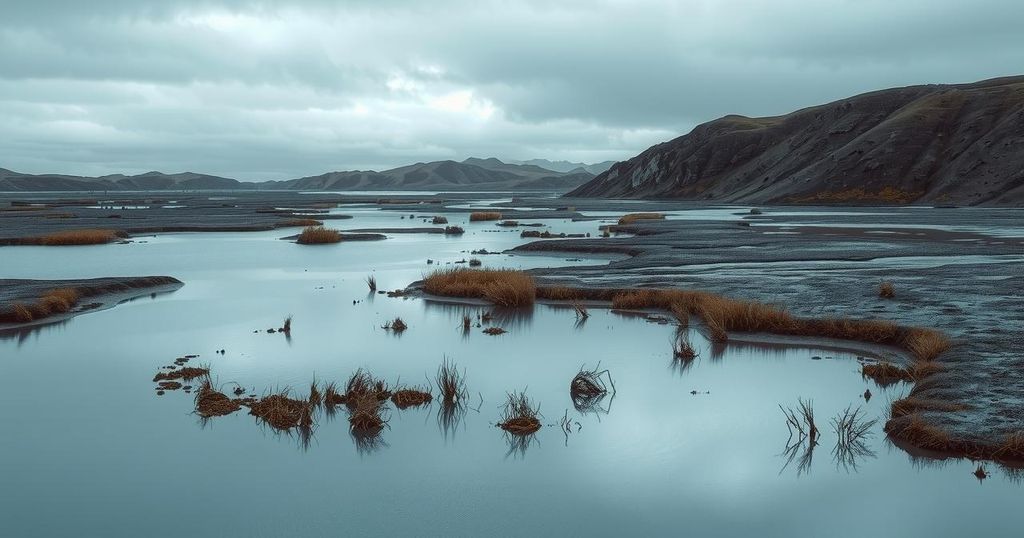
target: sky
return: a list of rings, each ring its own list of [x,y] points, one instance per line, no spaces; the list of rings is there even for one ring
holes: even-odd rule
[[[195,171],[249,180],[286,179],[337,170],[382,169],[415,162],[493,156],[507,160],[541,158],[587,162],[627,159],[654,144],[684,134],[698,124],[727,114],[774,115],[876,89],[914,84],[964,82],[1024,73],[1024,3],[1019,0],[771,0],[604,0],[538,1],[444,0],[262,1],[240,0],[0,0],[0,167],[28,173],[102,174]]]

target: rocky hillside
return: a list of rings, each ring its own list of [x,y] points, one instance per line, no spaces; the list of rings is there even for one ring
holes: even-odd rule
[[[755,118],[728,116],[700,125],[687,135],[652,147],[628,161],[621,162],[565,196],[690,199],[740,203],[1021,205],[1024,201],[1024,75],[969,84],[912,86],[873,92],[775,117]]]

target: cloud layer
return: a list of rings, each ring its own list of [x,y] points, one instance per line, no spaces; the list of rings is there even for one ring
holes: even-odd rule
[[[627,158],[650,145],[682,134],[697,124],[725,114],[771,115],[873,89],[908,84],[968,81],[1020,73],[1024,64],[1024,5],[1015,0],[792,1],[757,2],[740,0],[511,2],[503,1],[244,1],[141,0],[43,1],[10,5],[3,0],[0,33],[0,166],[20,171],[86,174],[195,170],[245,179],[281,179],[339,169],[376,169],[419,161],[485,156],[593,161]]]

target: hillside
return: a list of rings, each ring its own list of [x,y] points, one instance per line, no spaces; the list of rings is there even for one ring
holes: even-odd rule
[[[1024,202],[1024,76],[953,85],[925,85],[877,91],[775,117],[753,118],[731,115],[701,125],[688,134],[650,148],[634,158],[619,163],[565,196],[692,199],[747,203],[1019,205]]]
[[[166,174],[159,172],[150,172],[133,176],[113,175],[94,177],[48,174],[34,175],[0,169],[0,191],[118,191],[141,190],[227,190],[240,189],[325,190],[532,190],[564,192],[577,187],[593,178],[592,174],[577,170],[567,173],[558,172],[531,165],[508,164],[494,158],[486,159],[469,158],[462,162],[442,161],[415,164],[384,171],[342,171],[282,181],[271,181],[254,183],[216,176],[192,173]]]

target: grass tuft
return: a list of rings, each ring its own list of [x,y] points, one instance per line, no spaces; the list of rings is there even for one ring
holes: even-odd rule
[[[525,436],[533,434],[540,429],[541,424],[538,418],[539,412],[539,406],[529,399],[524,392],[507,393],[507,400],[503,407],[502,421],[498,424],[503,430],[514,435]]]
[[[502,214],[499,212],[472,212],[469,218],[470,222],[483,221],[490,221],[499,220],[502,218]]]
[[[638,213],[632,213],[622,216],[618,221],[618,225],[628,225],[640,220],[660,220],[665,218],[665,215],[661,213],[649,212],[642,212]]]
[[[885,281],[880,284],[878,289],[878,293],[880,298],[890,299],[895,297],[895,287],[893,282],[889,281]]]
[[[446,405],[460,404],[467,398],[468,392],[465,381],[465,371],[460,373],[454,362],[445,357],[436,374],[435,379],[442,401]]]
[[[430,294],[444,296],[482,298],[502,307],[520,307],[533,305],[537,294],[534,279],[523,271],[513,270],[441,269],[427,276],[424,280],[424,290]]]
[[[321,226],[312,226],[304,229],[299,235],[296,242],[299,244],[327,244],[342,242],[342,237],[339,231]]]

